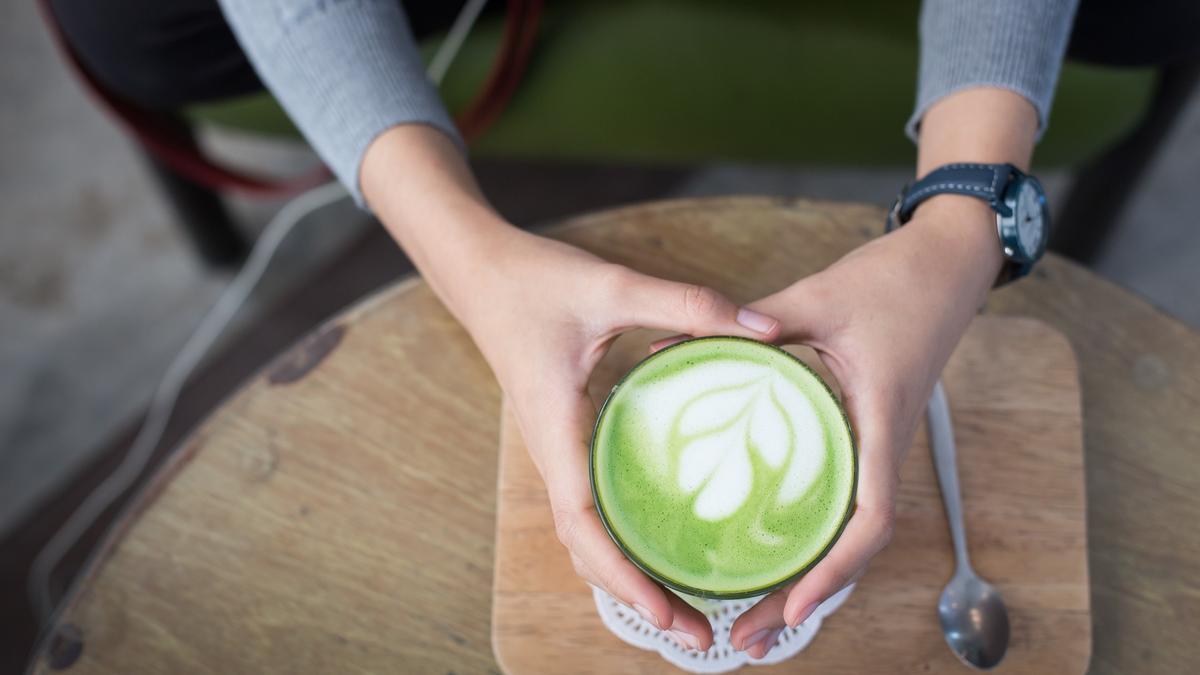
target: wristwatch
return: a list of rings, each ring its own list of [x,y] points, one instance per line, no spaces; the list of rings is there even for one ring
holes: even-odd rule
[[[1026,275],[1044,254],[1050,225],[1049,211],[1043,188],[1038,180],[1010,164],[955,163],[939,167],[918,181],[909,184],[901,191],[888,215],[887,228],[889,232],[907,222],[918,205],[933,195],[949,193],[971,196],[985,201],[996,213],[996,224],[1000,244],[1007,262],[996,285],[1009,282]]]

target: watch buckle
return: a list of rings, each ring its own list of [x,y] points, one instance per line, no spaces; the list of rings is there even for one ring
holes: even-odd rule
[[[904,197],[905,189],[898,193],[892,206],[888,212],[885,223],[885,233],[889,233],[903,224],[900,219],[901,213],[900,213]]]

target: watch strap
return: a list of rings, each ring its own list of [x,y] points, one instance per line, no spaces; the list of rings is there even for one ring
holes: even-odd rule
[[[1004,203],[1002,192],[1008,184],[1014,172],[1019,171],[1011,164],[956,163],[941,166],[907,187],[901,194],[893,210],[893,216],[898,222],[890,223],[892,228],[908,221],[919,204],[937,194],[951,193],[977,197],[988,203],[996,212],[1006,217],[1011,216],[1011,209]]]

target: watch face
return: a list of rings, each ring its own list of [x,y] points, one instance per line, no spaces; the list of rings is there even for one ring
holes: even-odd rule
[[[1019,245],[1025,257],[1030,260],[1036,259],[1041,251],[1046,232],[1044,198],[1031,179],[1022,182],[1016,203],[1015,213],[1016,221],[1016,232]]]

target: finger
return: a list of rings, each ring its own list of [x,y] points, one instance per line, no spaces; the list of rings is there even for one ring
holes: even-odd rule
[[[740,650],[746,651],[763,641],[774,630],[785,626],[783,615],[790,587],[785,587],[768,595],[736,619],[730,631],[730,643]]]
[[[899,482],[898,471],[898,454],[893,443],[896,414],[893,409],[895,397],[881,391],[851,386],[845,400],[847,411],[858,434],[859,446],[859,472],[855,511],[845,530],[824,559],[796,583],[789,594],[784,610],[784,617],[789,625],[795,626],[804,621],[820,603],[845,587],[864,572],[869,561],[891,541],[894,525],[894,505]]]
[[[777,646],[779,637],[784,630],[784,626],[779,626],[771,630],[760,640],[751,645],[746,651],[748,655],[756,659],[762,659],[772,649]]]
[[[774,342],[790,344],[803,343],[819,346],[820,340],[832,333],[831,317],[841,315],[830,305],[831,301],[810,279],[805,279],[785,289],[749,304],[746,308],[780,319],[780,326]]]
[[[577,572],[588,581],[599,587],[617,600],[633,608],[645,619],[660,629],[669,629],[675,620],[673,607],[668,598],[669,594],[651,580],[619,551],[609,538],[593,508],[585,511],[568,513],[555,511],[555,522],[560,541],[572,552]]]
[[[777,318],[737,305],[709,287],[660,279],[630,271],[622,279],[615,295],[618,315],[630,325],[676,331],[694,336],[711,335],[733,335],[768,341],[777,337],[780,323]]]
[[[730,643],[739,650],[745,651],[758,643],[776,628],[783,628],[787,623],[784,619],[784,608],[787,603],[787,593],[791,585],[771,593],[739,616],[730,629]]]
[[[795,627],[811,616],[819,604],[844,588],[864,570],[870,559],[886,545],[889,536],[884,525],[879,525],[876,517],[856,513],[849,523],[843,535],[824,559],[798,582],[789,594],[783,612],[784,619],[788,625]]]
[[[787,625],[783,617],[786,601],[792,585],[772,593],[738,617],[731,628],[730,635],[731,644],[754,658],[762,658],[777,645],[779,636]],[[862,575],[862,571],[852,577],[850,583],[856,582]]]
[[[666,595],[672,606],[674,617],[670,632],[689,648],[701,651],[706,651],[712,646],[713,640],[712,625],[704,614],[670,591],[666,591]]]
[[[584,391],[576,390],[566,397],[561,406],[555,405],[546,410],[538,442],[550,451],[538,453],[542,458],[542,471],[554,517],[555,528],[559,539],[577,561],[576,565],[587,580],[597,585],[621,602],[634,608],[647,620],[663,629],[670,628],[674,618],[673,609],[665,591],[646,576],[619,551],[604,528],[594,507],[589,480],[587,438],[595,409]]]
[[[674,344],[690,339],[691,336],[685,335],[677,335],[653,342],[650,346],[650,353],[654,353]]]
[[[771,317],[783,317],[780,321],[779,328],[773,339],[767,340],[779,343],[811,343],[818,346],[815,339],[819,331],[825,328],[829,320],[823,316],[828,313],[821,311],[818,305],[817,299],[798,285],[748,304],[745,308]],[[675,335],[653,342],[650,346],[649,353],[654,353],[667,347],[692,337],[691,335]]]

